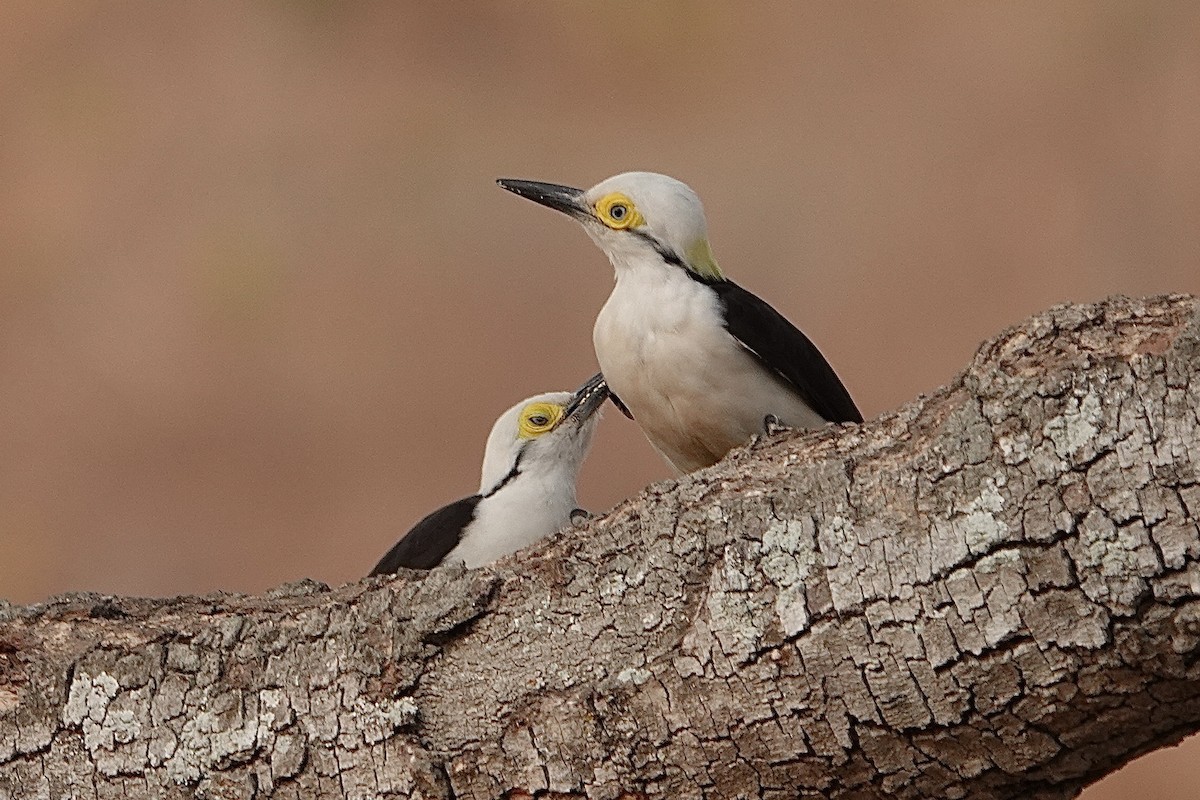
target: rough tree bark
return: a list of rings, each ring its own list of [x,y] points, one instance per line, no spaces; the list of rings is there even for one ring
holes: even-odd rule
[[[255,597],[225,594],[158,601],[73,594],[30,608],[0,608],[0,798],[130,797],[711,798],[1061,798],[1150,749],[1172,744],[1200,726],[1200,301],[1174,296],[1056,308],[1000,335],[950,385],[863,426],[781,435],[737,452],[714,468],[648,489],[601,518],[488,570],[443,569],[330,589],[306,581]]]

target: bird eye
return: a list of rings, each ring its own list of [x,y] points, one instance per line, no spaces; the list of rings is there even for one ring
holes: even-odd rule
[[[535,402],[522,409],[518,424],[518,438],[529,439],[535,438],[552,431],[565,414],[564,407],[555,403],[543,402]]]
[[[603,197],[597,201],[595,207],[598,218],[609,227],[615,230],[619,230],[637,227],[646,223],[632,200],[626,195],[619,192],[614,192]]]

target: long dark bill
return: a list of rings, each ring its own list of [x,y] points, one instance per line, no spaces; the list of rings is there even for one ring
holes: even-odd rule
[[[610,392],[602,374],[598,372],[576,391],[566,407],[563,421],[573,420],[581,424],[592,416],[600,407],[609,396]]]
[[[499,186],[522,197],[577,218],[589,218],[592,214],[583,202],[584,190],[556,184],[516,179],[501,178],[496,181]]]

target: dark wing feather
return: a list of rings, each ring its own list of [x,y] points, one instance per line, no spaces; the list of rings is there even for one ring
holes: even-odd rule
[[[825,358],[808,338],[770,305],[731,281],[726,280],[709,283],[724,305],[726,329],[765,365],[786,380],[816,412],[830,422],[862,422],[862,417],[849,393]]]
[[[430,569],[438,565],[459,542],[465,528],[473,520],[476,508],[481,499],[481,495],[472,495],[442,507],[423,518],[396,543],[371,571],[371,576],[395,573],[399,568],[420,569]]]

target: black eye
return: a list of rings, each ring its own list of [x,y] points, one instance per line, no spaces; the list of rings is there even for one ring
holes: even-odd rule
[[[529,417],[528,420],[530,424],[536,427],[541,427],[546,425],[549,423],[549,419],[545,415],[537,414]]]
[[[615,204],[609,208],[609,216],[615,221],[620,221],[627,215],[628,211],[626,206],[622,204]]]

